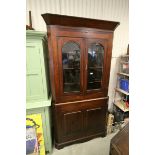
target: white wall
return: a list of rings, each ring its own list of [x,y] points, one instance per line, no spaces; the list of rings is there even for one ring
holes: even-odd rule
[[[112,107],[112,102],[114,95],[114,88],[116,84],[116,74],[118,66],[118,57],[123,54],[126,54],[127,48],[127,46],[129,42],[129,37],[128,39],[129,33],[128,34],[129,22],[129,0],[27,0],[27,4],[26,9],[27,13],[26,22],[29,26],[28,13],[28,11],[31,10],[32,18],[32,23],[35,30],[46,31],[46,26],[41,15],[41,14],[46,13],[51,13],[67,15],[82,17],[86,17],[91,18],[107,20],[115,21],[119,21],[121,23],[120,24],[117,28],[114,33],[114,38],[112,56],[111,67],[110,80],[109,87],[109,91],[108,93],[110,98],[109,101],[109,109],[113,108]]]

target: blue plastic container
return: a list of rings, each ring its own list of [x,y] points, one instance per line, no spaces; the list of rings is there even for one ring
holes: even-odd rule
[[[120,79],[120,89],[121,89],[125,91],[129,92],[129,80],[125,79]]]

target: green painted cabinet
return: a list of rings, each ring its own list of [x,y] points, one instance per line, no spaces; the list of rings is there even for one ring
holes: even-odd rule
[[[26,99],[28,102],[33,101],[40,101],[47,100],[49,96],[49,86],[47,73],[49,73],[46,71],[47,63],[47,42],[45,37],[45,33],[36,31],[27,31],[26,36]]]
[[[46,33],[44,32],[35,31],[31,30],[27,30],[26,33],[26,113],[29,114],[41,114],[42,116],[43,131],[45,144],[45,150],[51,153],[52,151],[52,142],[51,133],[52,129],[51,104],[52,99],[51,96],[49,86],[48,62],[48,48],[47,44]]]

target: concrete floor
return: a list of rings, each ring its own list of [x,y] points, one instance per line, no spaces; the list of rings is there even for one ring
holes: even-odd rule
[[[103,138],[97,138],[84,143],[81,143],[68,146],[63,148],[64,149],[58,150],[55,148],[53,150],[52,154],[48,154],[51,155],[109,155],[110,142],[111,138],[118,132],[116,132],[111,134]]]

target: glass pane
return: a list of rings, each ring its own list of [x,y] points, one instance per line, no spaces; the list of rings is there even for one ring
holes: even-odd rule
[[[88,49],[88,77],[87,81],[88,81],[87,85],[87,89],[89,90],[94,89],[100,89],[101,87],[102,74],[103,66],[103,62],[104,50],[103,46],[99,44],[93,43],[93,45],[92,43]]]
[[[80,91],[80,49],[79,45],[74,42],[69,42],[65,44],[62,49],[62,55],[63,71],[63,78],[64,92]]]

